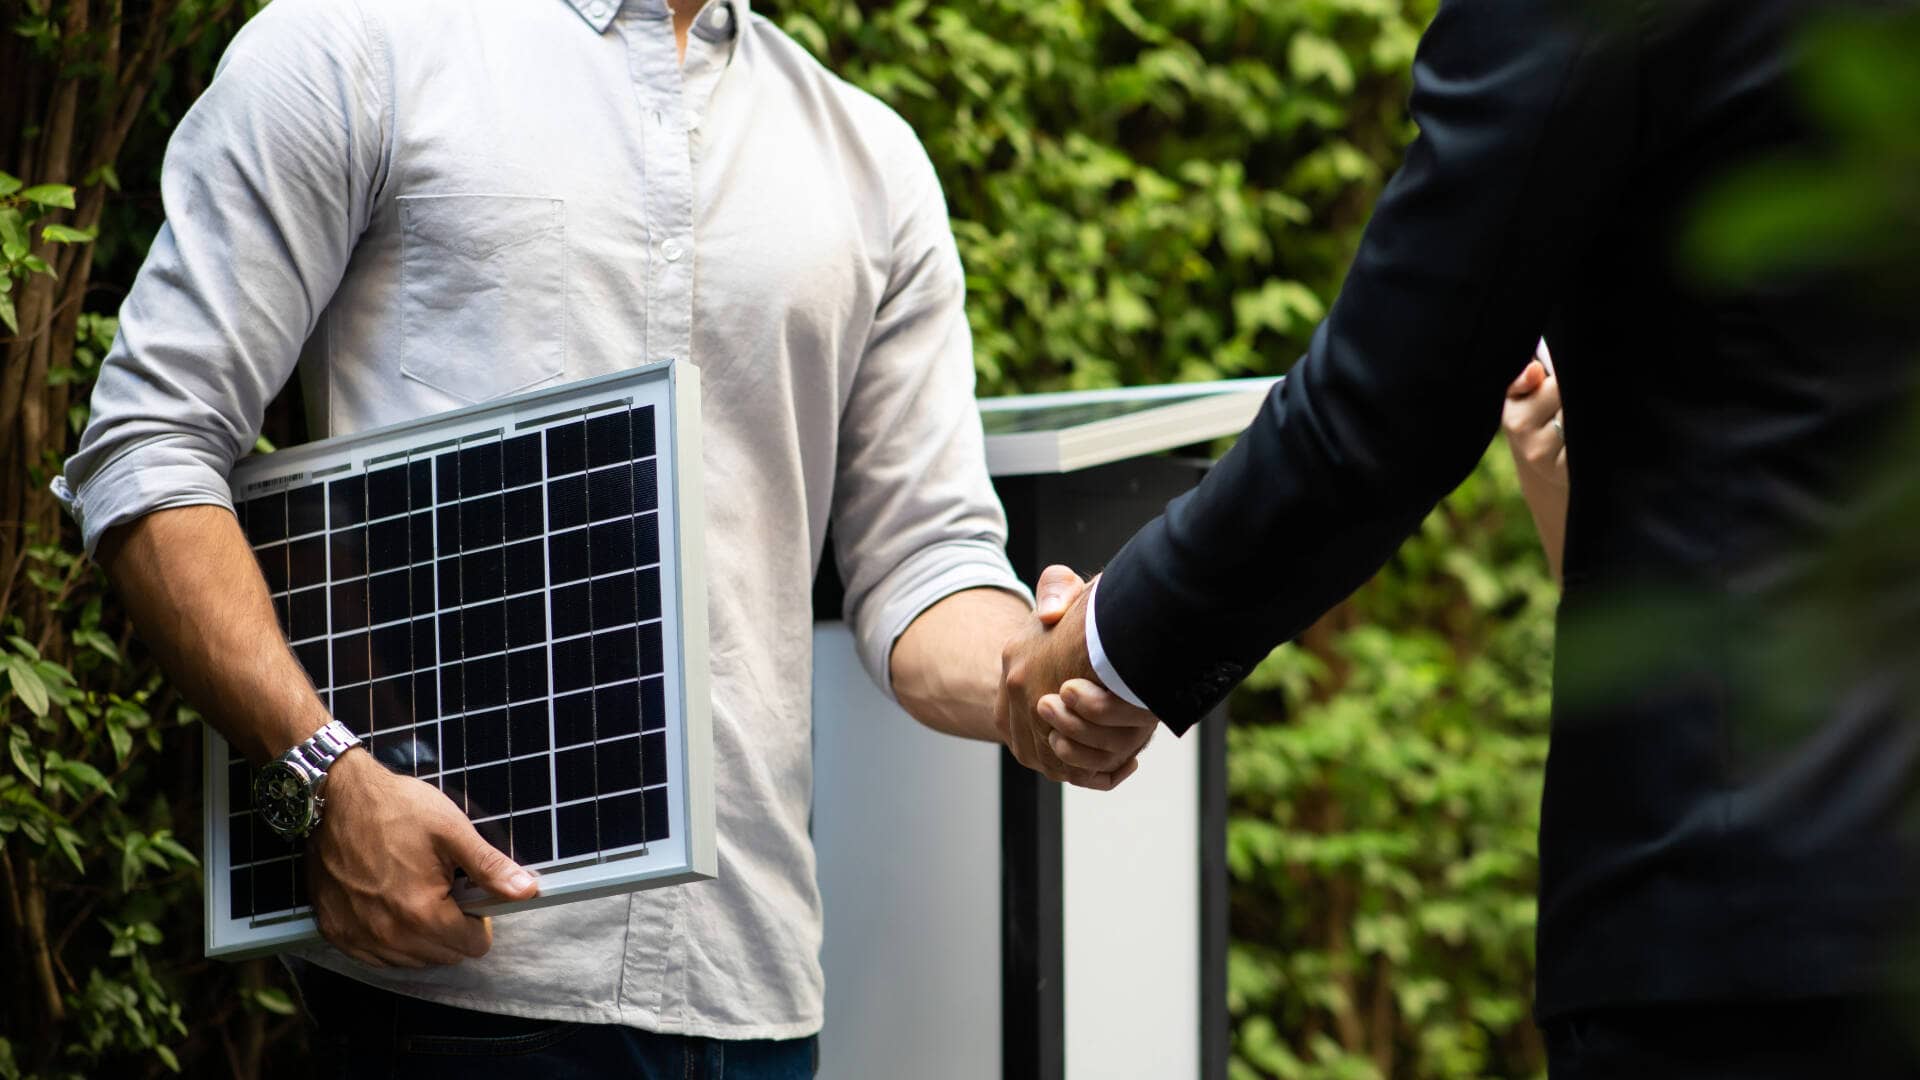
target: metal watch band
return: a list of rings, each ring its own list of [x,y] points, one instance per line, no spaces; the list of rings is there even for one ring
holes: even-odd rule
[[[342,723],[337,720],[331,720],[308,739],[297,745],[288,752],[288,756],[296,756],[303,762],[324,775],[335,761],[350,748],[362,745],[361,740]]]

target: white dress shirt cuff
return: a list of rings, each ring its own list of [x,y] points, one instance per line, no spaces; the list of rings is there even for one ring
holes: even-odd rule
[[[1148,708],[1142,699],[1130,689],[1111,663],[1102,646],[1097,625],[1096,612],[1097,593],[1099,583],[1097,578],[1088,593],[1088,603],[1084,629],[1089,658],[1099,680],[1108,690],[1136,708],[1144,709]]]

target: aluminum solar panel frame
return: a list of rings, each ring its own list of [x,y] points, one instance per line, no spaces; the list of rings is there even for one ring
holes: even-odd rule
[[[716,876],[698,371],[688,363],[665,362],[247,459],[229,478],[237,513],[268,584],[282,629],[325,703],[388,767],[436,785],[468,813],[485,838],[540,874],[541,894],[530,902],[499,902],[459,878],[453,893],[468,912],[492,915]],[[296,946],[319,937],[306,896],[303,846],[280,841],[251,813],[251,768],[209,726],[204,755],[207,956],[235,959]]]

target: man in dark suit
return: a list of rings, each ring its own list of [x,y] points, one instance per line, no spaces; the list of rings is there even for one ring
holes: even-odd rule
[[[1915,1075],[1920,1063],[1885,1010],[1920,974],[1911,932],[1920,921],[1920,867],[1911,843],[1920,814],[1919,583],[1910,544],[1890,546],[1902,571],[1854,595],[1825,593],[1832,554],[1880,496],[1871,480],[1916,388],[1914,327],[1857,312],[1842,283],[1808,272],[1734,290],[1699,285],[1676,250],[1703,193],[1744,165],[1819,142],[1795,105],[1796,43],[1807,20],[1838,7],[1801,0],[1588,1],[1447,0],[1419,49],[1411,104],[1422,133],[1379,203],[1338,300],[1301,361],[1207,480],[1134,537],[1053,630],[1007,650],[1003,721],[1070,765],[1100,769],[1121,751],[1043,698],[1074,679],[1096,679],[1183,731],[1214,707],[1274,645],[1292,637],[1369,577],[1479,459],[1499,421],[1503,391],[1543,330],[1555,346],[1572,472],[1552,749],[1543,808],[1537,1004],[1556,1076]]]

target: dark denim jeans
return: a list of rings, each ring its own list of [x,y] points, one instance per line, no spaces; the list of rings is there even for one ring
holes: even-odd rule
[[[622,1026],[522,1019],[441,1005],[381,990],[296,960],[292,965],[310,1016],[315,1022],[316,1075],[344,1080],[522,1080],[565,1080],[612,1077],[640,1080],[812,1080],[817,1070],[817,1040],[722,1040],[656,1034]]]

